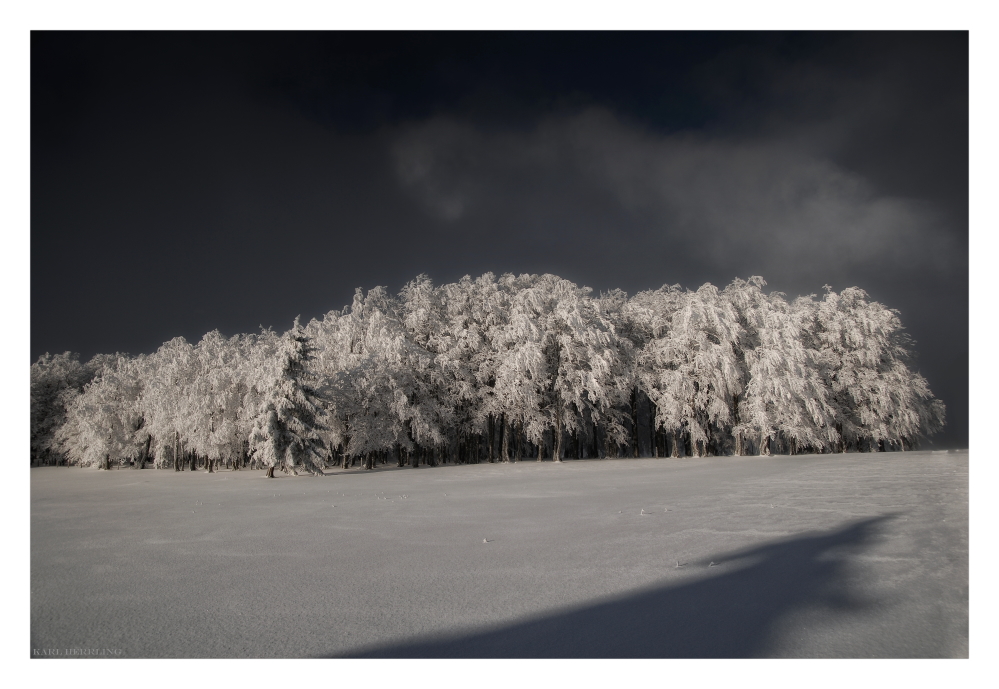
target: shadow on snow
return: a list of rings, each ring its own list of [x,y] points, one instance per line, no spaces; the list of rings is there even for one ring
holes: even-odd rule
[[[673,584],[488,630],[391,644],[346,653],[340,657],[395,658],[733,658],[766,657],[781,653],[775,646],[775,628],[782,618],[797,611],[822,607],[831,615],[851,613],[871,604],[849,593],[848,558],[872,542],[890,515],[863,520],[820,535],[810,534],[712,558],[720,567],[707,569],[710,561],[690,562],[685,568],[718,571],[716,575],[683,584]]]

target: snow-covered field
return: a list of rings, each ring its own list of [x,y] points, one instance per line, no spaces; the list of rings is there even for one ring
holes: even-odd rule
[[[694,459],[629,459],[336,471],[324,478],[284,476],[268,481],[261,472],[102,471],[50,467],[31,470],[31,649],[108,649],[125,658],[361,656],[400,657],[968,657],[968,455],[966,451]]]

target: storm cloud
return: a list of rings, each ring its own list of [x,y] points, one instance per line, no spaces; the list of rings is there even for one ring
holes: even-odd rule
[[[567,237],[615,240],[615,227],[628,227],[629,241],[742,275],[749,265],[760,274],[800,280],[822,274],[833,280],[846,272],[871,268],[949,273],[960,257],[940,214],[932,204],[883,194],[861,175],[781,139],[725,139],[685,133],[663,135],[625,121],[609,110],[592,108],[571,117],[546,118],[528,131],[483,131],[466,122],[440,117],[410,125],[396,135],[393,153],[399,181],[430,215],[447,222],[454,233],[487,233],[495,223],[507,227],[503,242],[525,241],[532,233],[545,233],[552,217],[567,225]],[[595,203],[603,204],[602,213],[589,212]]]

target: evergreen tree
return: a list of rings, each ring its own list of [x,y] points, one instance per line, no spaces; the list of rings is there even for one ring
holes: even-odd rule
[[[272,478],[275,467],[297,475],[296,466],[301,464],[306,471],[314,475],[323,475],[325,440],[321,432],[327,429],[324,423],[327,413],[321,403],[322,395],[308,366],[314,355],[311,342],[296,318],[293,328],[283,336],[270,370],[265,373],[272,379],[263,399],[259,402],[250,436],[250,450],[257,462],[268,467],[267,476]]]

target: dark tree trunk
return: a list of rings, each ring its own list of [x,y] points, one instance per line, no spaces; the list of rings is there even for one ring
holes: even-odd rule
[[[145,469],[145,463],[147,462],[152,438],[151,436],[147,436],[147,440],[139,457],[135,463],[134,468],[139,469]]]
[[[501,458],[502,463],[507,463],[510,461],[509,452],[509,435],[505,413],[500,416]]]
[[[659,458],[658,437],[655,414],[656,406],[647,395],[648,405],[648,411],[647,416],[649,428],[650,448],[650,455]]]
[[[493,415],[491,413],[487,418],[488,455],[488,459],[489,463],[493,463],[495,461],[494,456],[494,445],[495,427]]]
[[[561,462],[563,457],[563,438],[564,432],[561,409],[559,409],[556,418],[556,424],[554,429],[553,448],[553,462]]]
[[[632,389],[630,404],[631,409],[632,429],[633,457],[640,457],[640,450],[638,428],[638,387]]]

